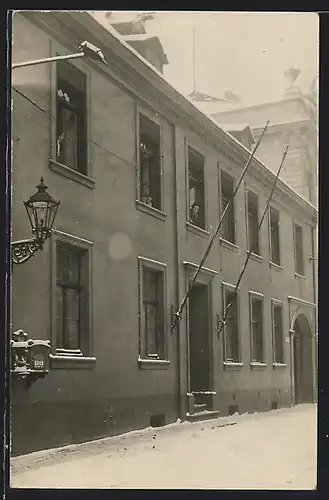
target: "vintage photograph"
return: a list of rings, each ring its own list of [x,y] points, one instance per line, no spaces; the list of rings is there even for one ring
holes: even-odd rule
[[[11,321],[8,344],[10,371],[10,488],[309,490],[317,489],[318,313],[318,129],[319,15],[313,12],[139,11],[50,11],[25,10],[12,12],[11,25],[11,225]]]

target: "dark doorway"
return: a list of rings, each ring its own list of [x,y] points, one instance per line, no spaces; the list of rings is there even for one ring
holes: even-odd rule
[[[209,390],[210,376],[210,351],[209,296],[209,289],[208,285],[195,284],[192,290],[189,299],[189,358],[190,380],[190,391],[195,392]]]
[[[313,356],[313,348],[312,344],[313,340],[308,320],[303,314],[299,314],[295,321],[294,326],[293,354],[294,392],[294,403],[296,404],[313,402],[314,397],[313,380],[314,363]]]

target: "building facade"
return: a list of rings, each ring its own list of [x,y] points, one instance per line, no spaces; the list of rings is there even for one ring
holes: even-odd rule
[[[28,198],[42,175],[54,198],[61,201],[52,236],[38,254],[23,265],[12,267],[12,330],[24,329],[32,338],[51,341],[50,372],[28,388],[13,382],[11,397],[12,454],[20,454],[175,421],[249,411],[261,411],[315,399],[315,311],[312,266],[308,258],[312,254],[313,230],[317,217],[316,209],[280,180],[277,185],[269,214],[258,235],[255,229],[265,207],[274,179],[273,173],[255,157],[198,279],[179,323],[172,329],[172,320],[217,225],[220,216],[251,153],[168,84],[132,47],[85,12],[23,12],[13,15],[13,62],[71,53],[85,39],[102,49],[109,66],[85,58],[12,70],[13,134],[12,174],[13,184],[12,219],[13,241],[27,238],[28,226],[22,201]],[[251,244],[255,250],[236,296],[231,294]],[[226,304],[232,303],[224,331],[217,333]]]

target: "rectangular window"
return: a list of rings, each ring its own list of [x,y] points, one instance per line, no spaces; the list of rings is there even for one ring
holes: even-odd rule
[[[250,296],[250,305],[251,327],[251,362],[264,362],[264,343],[263,320],[263,299],[255,296]]]
[[[280,265],[280,244],[279,221],[279,212],[271,206],[270,208],[270,239],[271,257],[271,261],[276,264]]]
[[[234,199],[230,204],[227,211],[222,224],[221,233],[222,238],[232,243],[236,244],[235,223],[235,204]],[[232,176],[221,170],[220,182],[221,200],[221,213],[222,215],[227,204],[232,200],[234,189],[234,180]]]
[[[248,224],[247,228],[248,236],[248,250],[251,250],[254,254],[260,255],[259,231],[258,226],[259,222],[258,217],[258,196],[254,193],[248,190],[247,197],[247,202]]]
[[[304,275],[304,269],[303,248],[303,240],[302,227],[298,225],[294,224],[294,231],[295,263],[295,272],[300,275]]]
[[[86,83],[86,76],[80,71],[72,65],[64,61],[57,62],[56,113],[56,160],[62,164],[75,170],[85,175],[87,174],[87,132],[86,134],[87,120]]]
[[[81,350],[82,345],[81,340],[81,314],[83,285],[81,272],[83,255],[80,251],[73,248],[61,246],[57,245],[57,269],[56,292],[56,320],[57,324],[56,349]]]
[[[238,295],[233,290],[227,289],[224,285],[223,292],[223,311],[225,315],[226,307],[230,305],[227,315],[226,322],[224,326],[224,357],[226,362],[240,362],[239,341],[239,332],[238,309]]]
[[[272,323],[273,345],[273,361],[276,363],[284,363],[284,352],[283,348],[284,344],[283,333],[283,309],[282,304],[279,304],[272,301]]]
[[[189,209],[189,222],[199,227],[204,229],[206,228],[205,205],[205,191],[204,168],[204,160],[203,156],[192,149],[193,148],[188,147],[188,187],[189,191],[188,195]]]
[[[140,194],[139,192],[140,201],[157,209],[162,210],[161,181],[161,131],[160,126],[142,114],[139,114],[139,158],[140,180]]]
[[[141,299],[140,308],[140,338],[140,353],[142,358],[161,359],[165,359],[165,330],[165,312],[166,308],[165,299],[165,272],[163,266],[157,263],[153,264],[145,260],[140,260],[140,295]]]

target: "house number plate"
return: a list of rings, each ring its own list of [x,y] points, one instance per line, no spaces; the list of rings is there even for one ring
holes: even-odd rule
[[[44,367],[44,357],[40,356],[34,358],[34,368],[37,369],[43,369]]]

